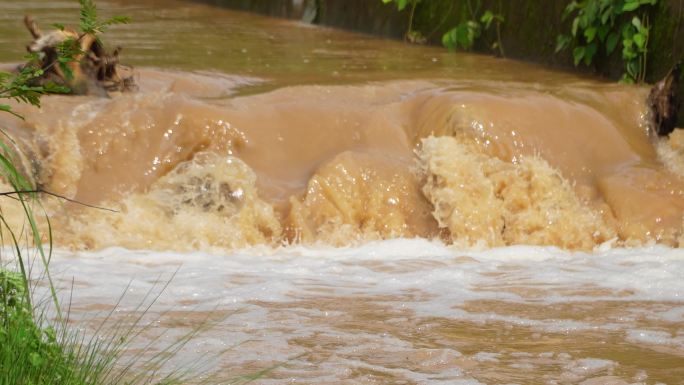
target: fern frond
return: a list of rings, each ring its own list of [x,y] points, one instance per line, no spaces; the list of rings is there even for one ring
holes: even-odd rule
[[[93,0],[79,0],[80,6],[81,6],[80,13],[80,26],[81,31],[85,34],[96,34],[98,31],[97,10]]]

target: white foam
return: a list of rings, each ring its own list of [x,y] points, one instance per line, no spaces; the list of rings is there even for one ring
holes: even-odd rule
[[[684,335],[674,336],[670,333],[666,331],[639,329],[628,330],[626,340],[633,343],[642,344],[646,344],[668,346],[684,349]]]
[[[591,358],[586,358],[573,361],[565,366],[565,370],[561,376],[561,380],[568,381],[579,381],[603,372],[611,372],[617,365],[616,363],[610,360]]]
[[[676,307],[663,312],[660,312],[655,315],[656,317],[673,323],[680,322],[684,322],[684,306]]]
[[[684,303],[684,251],[657,246],[635,249],[614,249],[592,253],[572,253],[554,248],[517,246],[481,251],[455,250],[437,242],[418,239],[396,239],[346,248],[306,248],[301,246],[265,251],[261,249],[244,250],[232,255],[140,251],[112,248],[96,252],[56,252],[54,269],[81,279],[109,283],[104,287],[95,284],[91,289],[100,295],[109,290],[112,296],[133,278],[172,274],[178,268],[183,282],[178,279],[170,289],[175,295],[208,298],[220,298],[227,303],[243,303],[247,301],[288,301],[292,298],[330,288],[337,295],[396,293],[420,293],[425,299],[405,304],[418,314],[460,318],[483,322],[498,321],[556,330],[576,330],[598,326],[582,322],[563,320],[534,320],[523,317],[490,313],[473,314],[446,304],[477,300],[494,300],[523,303],[532,300],[508,288],[527,287],[542,292],[533,298],[535,303],[564,303],[570,301],[672,301]],[[684,306],[675,306],[649,316],[675,323],[684,315]],[[241,276],[239,283],[230,284],[230,276]],[[616,329],[609,323],[601,323],[603,329]],[[595,293],[585,294],[587,288],[593,288]]]
[[[479,352],[473,356],[473,359],[480,362],[493,362],[497,363],[499,362],[499,358],[501,355],[500,353],[488,352]]]

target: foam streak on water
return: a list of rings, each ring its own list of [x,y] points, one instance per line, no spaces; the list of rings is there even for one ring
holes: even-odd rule
[[[221,320],[191,343],[174,362],[194,362],[199,357],[218,357],[205,368],[228,376],[247,373],[285,362],[256,383],[270,384],[291,383],[431,383],[578,383],[590,379],[603,383],[661,382],[675,384],[684,376],[684,251],[657,246],[635,249],[616,249],[576,254],[552,248],[510,247],[478,252],[462,252],[431,241],[399,239],[343,249],[294,247],[276,250],[246,250],[230,255],[133,251],[117,248],[79,254],[64,252],[55,257],[54,267],[67,286],[74,276],[76,284],[72,308],[73,317],[94,321],[101,310],[111,307],[128,283],[132,282],[119,315],[131,309],[156,283],[179,271],[148,317],[159,311],[172,309],[155,322],[169,330],[163,342],[203,322],[208,315]],[[235,344],[241,345],[218,356],[221,351]]]

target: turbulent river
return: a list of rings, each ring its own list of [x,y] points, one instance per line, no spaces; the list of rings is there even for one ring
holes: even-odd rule
[[[131,15],[133,23],[112,28],[105,41],[123,46],[123,61],[135,65],[138,92],[108,96],[46,96],[40,109],[16,106],[26,120],[0,115],[0,121],[24,155],[17,160],[35,183],[52,192],[115,211],[94,209],[48,197],[43,201],[58,249],[51,266],[64,287],[74,284],[71,313],[87,331],[128,290],[117,314],[127,313],[164,279],[172,281],[145,318],[159,324],[142,335],[141,346],[153,339],[153,350],[209,320],[210,325],[173,358],[173,366],[199,366],[198,373],[226,378],[267,370],[255,383],[354,384],[573,384],[684,383],[684,260],[682,227],[684,210],[684,134],[661,140],[649,134],[645,87],[624,86],[513,61],[423,47],[217,8],[192,1],[98,1],[103,13]],[[75,23],[76,1],[0,1],[0,62],[19,62],[30,36],[22,28],[23,15],[30,12],[46,30],[51,23]],[[2,213],[21,227],[22,211],[7,198]]]

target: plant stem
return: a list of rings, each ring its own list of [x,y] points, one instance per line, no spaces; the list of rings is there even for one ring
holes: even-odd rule
[[[497,21],[496,26],[497,37],[499,52],[500,50],[501,57],[505,57],[505,54],[503,45],[501,37],[501,22]]]
[[[410,13],[409,18],[408,32],[407,33],[404,38],[405,42],[410,35],[412,35],[413,29],[413,23],[415,12],[417,6],[418,0],[412,0],[411,3],[412,4]]]
[[[440,21],[434,28],[426,37],[429,40],[439,29],[445,23],[452,11],[453,10],[454,2],[449,2],[449,9],[445,12],[444,13],[442,18]]]
[[[648,45],[650,37],[650,30],[648,14],[644,11],[643,18],[643,23],[644,27],[648,32],[646,35],[646,40],[644,44],[644,51],[641,58],[642,62],[641,70],[639,82],[641,83],[645,82],[646,73],[647,69],[648,49]]]

